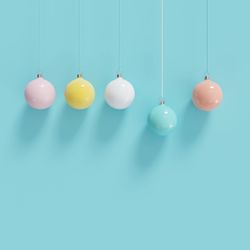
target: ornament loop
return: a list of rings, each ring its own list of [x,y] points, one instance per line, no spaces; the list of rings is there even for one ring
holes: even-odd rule
[[[43,77],[41,73],[38,73],[37,76],[37,78],[42,78]]]
[[[120,73],[118,73],[117,76],[117,78],[122,78],[122,74]]]
[[[77,78],[82,78],[83,77],[81,73],[78,73],[77,76]]]
[[[206,74],[204,79],[207,80],[209,80],[209,76],[210,75]]]

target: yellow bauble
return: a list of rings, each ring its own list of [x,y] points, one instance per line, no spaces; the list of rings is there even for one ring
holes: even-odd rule
[[[65,93],[65,98],[69,106],[75,109],[86,109],[90,107],[94,101],[95,97],[95,90],[92,84],[86,80],[81,77],[78,77],[78,78],[69,83],[66,88]]]

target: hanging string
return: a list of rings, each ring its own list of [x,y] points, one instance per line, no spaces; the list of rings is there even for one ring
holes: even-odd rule
[[[118,0],[118,76],[122,75],[121,74],[121,0]]]
[[[206,78],[210,77],[209,76],[209,0],[206,0]]]
[[[41,0],[38,0],[38,8],[37,12],[38,20],[38,73],[37,71],[38,76],[42,74],[41,71]]]
[[[161,0],[161,103],[162,103],[166,102],[164,100],[164,0]]]
[[[81,46],[81,20],[82,22],[81,17],[81,0],[78,0],[78,18],[77,16],[78,20],[78,74],[81,75],[81,53],[82,55]]]

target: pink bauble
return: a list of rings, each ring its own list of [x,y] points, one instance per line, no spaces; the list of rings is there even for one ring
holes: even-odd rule
[[[208,79],[207,79],[197,85],[193,91],[193,95],[192,97],[194,105],[198,108],[204,111],[211,111],[217,107],[218,107],[221,102],[223,98],[223,94],[221,89],[219,85],[216,83]]]
[[[27,102],[32,108],[36,109],[40,109],[40,110],[49,108],[53,103],[55,99],[56,95],[56,92],[54,86],[49,82],[42,77],[38,77],[38,78],[33,80],[29,82],[25,89],[25,98]]]

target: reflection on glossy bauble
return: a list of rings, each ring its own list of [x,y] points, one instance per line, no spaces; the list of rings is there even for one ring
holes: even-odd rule
[[[223,93],[219,85],[209,79],[207,79],[197,85],[193,91],[193,94],[192,99],[194,104],[197,108],[202,110],[205,111],[211,111],[219,106],[223,98]]]
[[[28,83],[28,84],[25,89],[25,98],[27,102],[32,108],[40,110],[46,109],[50,107],[53,103],[55,99],[56,95],[56,92],[54,87],[50,82],[46,80],[41,76],[39,75],[37,78]]]
[[[152,109],[153,110],[149,113],[148,120],[149,125],[153,130],[155,132],[159,135],[164,136],[168,135],[176,126],[177,124],[177,117],[175,112],[168,106],[164,104],[160,104]]]

